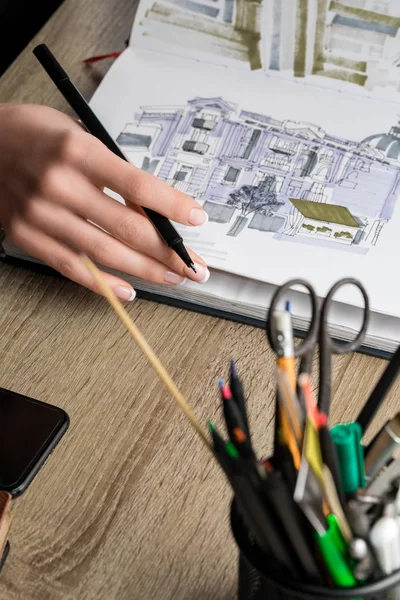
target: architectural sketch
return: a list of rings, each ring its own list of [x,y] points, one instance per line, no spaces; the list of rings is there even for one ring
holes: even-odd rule
[[[361,87],[371,93],[382,87],[400,93],[400,0],[140,0],[146,3],[146,10],[135,25],[139,37],[166,43],[182,49],[183,55],[185,48],[200,53],[206,52],[216,57],[231,59],[247,65],[252,69],[262,69],[267,73],[278,73],[284,77],[302,78],[312,76],[329,80],[331,87],[340,87],[345,82],[353,84],[356,89]]]
[[[400,2],[396,0],[299,0],[293,3],[282,0],[264,0],[264,21],[266,25],[262,47],[262,61],[265,69],[284,72],[299,77],[314,75],[352,83],[372,91],[380,87],[388,87],[400,92]]]
[[[358,142],[330,135],[316,124],[276,119],[272,117],[243,110],[221,98],[194,98],[183,107],[143,107],[132,123],[127,124],[116,140],[134,163],[153,173],[173,187],[196,198],[208,213],[211,222],[224,225],[220,232],[236,238],[246,228],[272,236],[276,239],[345,249],[363,254],[378,242],[383,227],[391,219],[400,190],[400,125],[394,125],[388,133],[374,134]]]
[[[186,48],[201,53],[206,52],[212,55],[229,58],[248,65],[252,69],[260,69],[262,65],[259,46],[262,16],[262,0],[141,0],[146,2],[146,7],[141,18],[135,24],[137,35],[181,48],[183,53]]]

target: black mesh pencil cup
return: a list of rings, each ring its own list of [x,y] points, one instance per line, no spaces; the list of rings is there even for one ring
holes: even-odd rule
[[[394,600],[400,597],[400,586],[394,594],[395,589],[400,583],[400,570],[394,573],[370,584],[349,588],[338,588],[313,585],[294,579],[289,576],[279,572],[279,568],[272,562],[270,558],[260,551],[250,537],[234,501],[231,508],[231,526],[233,535],[239,550],[238,581],[238,600],[325,600],[349,598],[355,600],[371,599],[380,600]]]

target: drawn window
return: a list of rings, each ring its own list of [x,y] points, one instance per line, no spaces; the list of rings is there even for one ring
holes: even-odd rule
[[[327,166],[321,166],[321,167],[315,174],[315,178],[319,180],[325,181],[327,179],[329,171],[329,167]]]
[[[303,178],[307,177],[311,175],[312,171],[316,164],[318,159],[317,154],[314,150],[308,150],[302,154],[299,158],[297,162],[296,167],[292,175],[297,178]]]
[[[188,175],[188,171],[180,170],[175,173],[174,178],[175,181],[185,181]]]
[[[250,128],[248,128],[243,135],[240,141],[240,146],[238,154],[239,157],[243,157],[243,155],[250,141],[253,130]]]
[[[208,132],[207,130],[199,129],[194,129],[190,138],[192,141],[204,143],[208,141]]]
[[[220,9],[214,6],[207,2],[188,0],[167,0],[172,4],[173,4],[182,8],[196,13],[205,16],[215,18],[219,16]]]
[[[262,162],[263,165],[268,166],[274,169],[281,170],[287,172],[290,168],[291,158],[283,154],[282,155],[278,154],[270,154],[265,157]]]
[[[261,131],[257,129],[251,130],[253,129],[248,129],[245,135],[242,139],[239,152],[239,157],[245,159],[249,159],[261,135]]]
[[[333,150],[331,149],[324,149],[326,150],[322,150],[319,154],[320,159],[325,162],[331,162],[333,158],[334,154]]]
[[[149,135],[144,135],[136,133],[122,132],[117,139],[117,144],[124,146],[137,150],[148,150],[150,147],[153,138]]]
[[[202,129],[207,131],[211,131],[215,128],[216,124],[216,123],[215,119],[198,118],[194,118],[192,124],[192,128]]]
[[[238,169],[233,167],[229,167],[225,175],[224,180],[225,183],[229,183],[234,184],[237,182],[241,169]]]
[[[211,120],[215,121],[217,118],[217,114],[203,111],[201,113],[201,118],[205,119],[206,120]]]
[[[174,181],[186,181],[189,179],[193,169],[192,170],[192,166],[180,165],[174,175],[173,178]]]
[[[235,0],[168,0],[168,2],[181,8],[198,14],[198,15],[216,19],[228,23],[234,23],[235,4]]]
[[[263,173],[258,173],[254,179],[252,185],[256,186],[260,185],[264,191],[270,192],[274,192],[279,193],[282,189],[284,178],[283,176],[267,174]]]

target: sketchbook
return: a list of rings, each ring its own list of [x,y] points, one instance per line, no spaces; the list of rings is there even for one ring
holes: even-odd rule
[[[400,251],[400,3],[384,0],[140,0],[128,47],[116,60],[92,98],[91,106],[132,163],[196,199],[210,216],[207,225],[193,229],[176,225],[186,244],[203,257],[211,269],[211,279],[203,285],[186,282],[175,289],[130,278],[135,288],[148,296],[224,316],[259,324],[265,321],[266,312],[275,287],[296,276],[310,281],[322,297],[335,281],[343,277],[356,277],[366,286],[371,302],[372,318],[366,345],[372,352],[394,352],[400,341],[400,293],[398,262]],[[360,323],[361,299],[352,288],[344,288],[336,299],[330,321],[334,337],[350,340]],[[295,328],[306,330],[309,316],[308,297],[297,289],[291,296]],[[3,247],[8,256],[31,261],[6,240]],[[108,190],[116,200],[124,200]]]

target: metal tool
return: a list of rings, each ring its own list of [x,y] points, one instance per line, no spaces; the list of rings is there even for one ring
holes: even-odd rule
[[[300,365],[300,372],[310,374],[314,352],[318,342],[319,345],[319,386],[318,407],[320,411],[329,415],[331,396],[331,359],[333,354],[346,354],[356,351],[363,343],[369,320],[369,300],[366,290],[358,280],[351,278],[346,278],[340,280],[332,286],[327,295],[323,300],[321,306],[313,286],[303,279],[294,279],[277,288],[271,302],[266,327],[266,331],[269,343],[274,352],[279,355],[280,349],[280,341],[273,316],[282,304],[286,301],[290,289],[297,285],[306,289],[310,297],[311,309],[310,325],[304,339],[294,348],[294,356],[301,358]],[[337,291],[346,285],[356,287],[361,293],[364,303],[362,325],[354,339],[345,343],[334,340],[329,333],[329,312],[332,306],[333,298]]]

